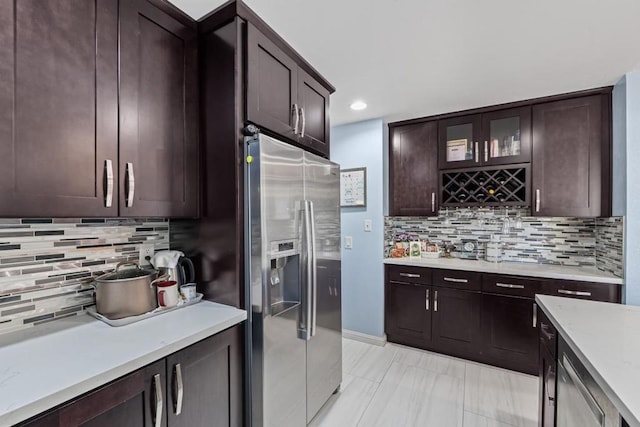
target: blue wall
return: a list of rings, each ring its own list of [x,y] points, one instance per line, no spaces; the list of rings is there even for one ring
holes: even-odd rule
[[[367,167],[367,208],[342,208],[342,295],[343,329],[379,337],[384,336],[383,244],[384,224],[383,220],[384,178],[383,156],[384,144],[384,125],[382,120],[371,120],[331,128],[331,160],[340,164],[342,169]],[[353,249],[344,249],[344,236],[353,236]],[[372,220],[372,232],[364,232],[364,219]]]
[[[640,72],[633,72],[626,75],[614,88],[613,110],[614,138],[613,150],[614,190],[613,198],[614,202],[614,215],[625,214],[625,248],[624,252],[625,262],[625,303],[635,305],[640,305],[640,238],[640,199],[638,191],[640,187],[640,170],[637,166],[640,162]],[[624,180],[619,178],[622,170]]]

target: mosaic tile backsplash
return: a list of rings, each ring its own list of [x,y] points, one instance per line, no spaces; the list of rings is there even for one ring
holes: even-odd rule
[[[500,235],[500,240],[503,244],[503,260],[510,262],[523,262],[595,267],[621,277],[623,273],[623,218],[569,218],[531,217],[528,208],[481,208],[475,209],[441,210],[438,217],[421,218],[415,217],[385,217],[385,257],[387,257],[396,240],[402,240],[403,235],[440,244],[446,243],[459,244],[464,239],[476,239],[480,244],[479,258],[484,258],[485,252],[483,243],[488,242],[492,235]]]
[[[94,277],[113,269],[119,261],[138,260],[138,248],[141,243],[154,244],[156,250],[169,249],[169,221],[165,219],[93,219],[0,219],[0,334],[80,314],[88,307],[95,304],[95,296],[91,283]]]

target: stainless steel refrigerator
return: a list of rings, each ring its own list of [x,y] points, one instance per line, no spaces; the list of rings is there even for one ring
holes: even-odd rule
[[[268,136],[259,134],[246,140],[246,192],[247,246],[251,253],[247,254],[246,289],[249,329],[248,340],[250,356],[247,367],[251,398],[250,412],[251,425],[258,427],[304,427],[339,387],[342,380],[340,226],[339,191],[339,165]]]

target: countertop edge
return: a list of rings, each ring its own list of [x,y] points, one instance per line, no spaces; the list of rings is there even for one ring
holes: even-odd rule
[[[247,315],[244,311],[216,325],[186,337],[181,340],[165,346],[158,350],[132,360],[89,379],[73,385],[44,398],[31,402],[26,405],[0,415],[0,425],[15,425],[54,408],[69,401],[137,370],[143,367],[168,356],[189,346],[239,324],[247,319]]]
[[[587,272],[580,273],[576,272],[576,277],[569,277],[571,272],[562,273],[558,272],[526,272],[490,270],[489,272],[485,269],[491,266],[485,264],[473,265],[448,265],[445,263],[439,264],[445,258],[435,259],[386,258],[382,258],[385,265],[399,265],[450,270],[471,271],[492,274],[498,274],[564,280],[585,281],[596,283],[620,285],[624,285],[624,279],[616,277],[608,277],[591,275]],[[509,265],[509,267],[515,267],[520,265],[524,267],[529,267],[541,264],[525,263],[502,263],[499,265]],[[476,263],[480,262],[485,263],[485,261],[477,260],[459,260],[465,262]]]
[[[627,406],[618,395],[611,387],[598,370],[585,356],[564,328],[551,313],[549,309],[545,306],[543,298],[562,298],[545,295],[536,295],[535,299],[541,309],[552,323],[558,332],[563,338],[570,348],[593,377],[596,382],[602,389],[605,394],[612,402],[625,420],[631,425],[640,426],[640,420],[631,412]]]

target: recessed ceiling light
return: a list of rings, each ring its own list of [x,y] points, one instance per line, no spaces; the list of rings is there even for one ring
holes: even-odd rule
[[[358,111],[367,108],[367,104],[364,102],[360,100],[353,102],[350,106],[351,109]]]

